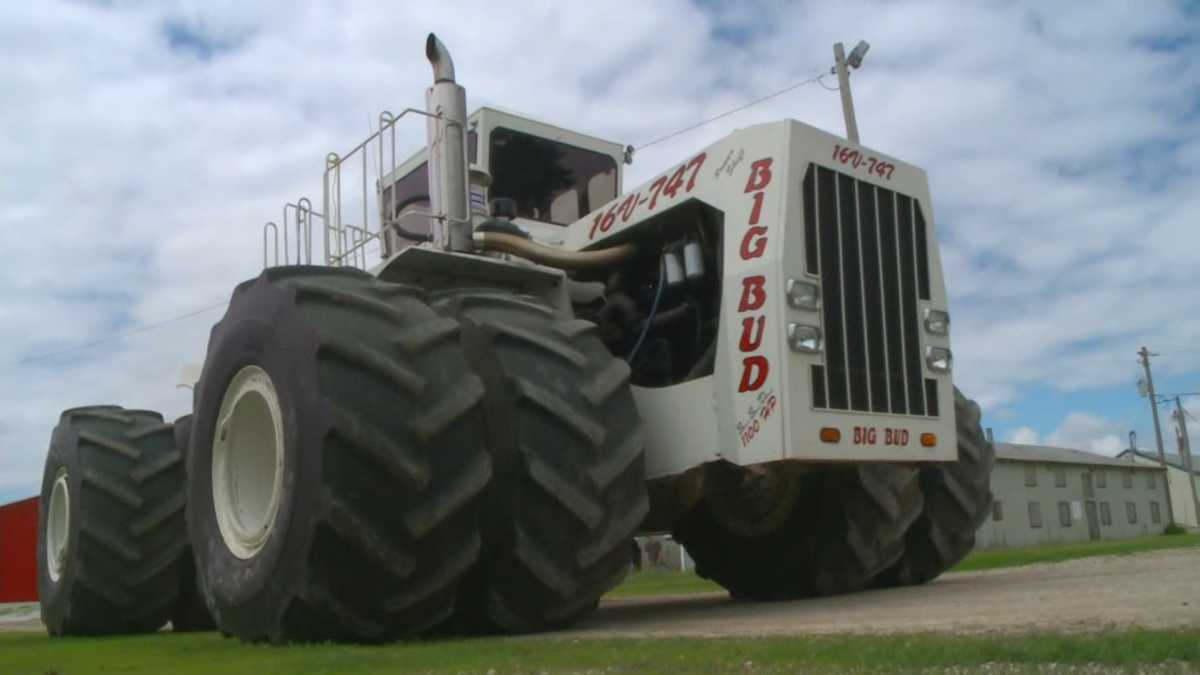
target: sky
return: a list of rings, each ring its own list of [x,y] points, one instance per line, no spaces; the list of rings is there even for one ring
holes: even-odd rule
[[[423,56],[424,35],[433,30],[450,47],[470,108],[494,104],[593,135],[636,146],[824,72],[832,62],[832,43],[868,40],[872,48],[852,81],[862,142],[927,169],[950,300],[956,384],[981,403],[998,440],[1056,444],[1114,455],[1135,429],[1140,447],[1154,447],[1149,403],[1137,393],[1137,348],[1149,346],[1159,393],[1200,390],[1200,5],[1162,2],[685,2],[325,2],[0,3],[0,384],[0,503],[37,493],[49,434],[63,408],[99,402],[154,409],[171,419],[189,411],[191,393],[177,386],[184,365],[201,361],[208,335],[234,285],[262,269],[262,224],[300,196],[320,197],[325,155],[356,146],[382,110],[422,107],[431,72]],[[839,94],[811,84],[639,152],[625,179],[631,187],[739,127],[790,117],[843,134]],[[405,152],[420,148],[424,130],[415,122],[399,134]],[[1174,425],[1163,407],[1167,451],[1174,450]],[[1200,448],[1200,423],[1190,419],[1194,447]],[[1200,419],[1200,397],[1192,397],[1189,414]]]

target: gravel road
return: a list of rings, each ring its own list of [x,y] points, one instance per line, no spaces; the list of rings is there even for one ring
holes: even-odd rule
[[[845,596],[776,603],[746,603],[730,600],[724,593],[609,600],[590,618],[571,630],[550,635],[557,638],[705,636],[747,636],[846,633],[893,633],[923,631],[963,633],[1003,632],[1016,633],[1043,630],[1080,632],[1129,627],[1163,628],[1180,627],[1200,629],[1200,548],[1114,557],[1094,557],[1059,563],[946,575],[925,586],[872,591]],[[43,631],[34,606],[23,612],[0,613],[0,631]]]
[[[744,603],[731,600],[723,593],[604,601],[599,611],[580,625],[555,637],[593,637],[740,636],[847,633],[887,633],[931,631],[960,633],[1054,631],[1086,632],[1112,627],[1200,627],[1200,548],[1114,557],[1093,557],[1058,563],[973,572],[947,574],[925,586],[871,591],[845,596],[776,603]]]

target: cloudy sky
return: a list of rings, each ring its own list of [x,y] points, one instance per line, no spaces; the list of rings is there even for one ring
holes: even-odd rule
[[[190,393],[175,386],[182,366],[199,358],[232,286],[261,268],[261,225],[297,196],[319,196],[325,153],[354,147],[381,110],[421,107],[430,72],[422,53],[425,33],[435,30],[450,47],[471,106],[494,104],[624,143],[639,144],[815,75],[829,66],[833,42],[867,39],[873,47],[853,82],[863,142],[928,169],[950,294],[958,385],[981,401],[999,439],[1054,443],[1114,454],[1134,428],[1142,446],[1154,445],[1148,404],[1136,394],[1137,347],[1151,347],[1160,392],[1200,391],[1200,10],[1166,2],[1021,3],[641,2],[637,3],[529,2],[506,7],[494,0],[484,3],[0,3],[0,391],[0,503],[36,492],[49,433],[62,408],[102,401],[158,409],[171,418],[189,411]],[[638,153],[626,184],[631,186],[737,127],[790,116],[841,134],[839,95],[811,85]],[[419,145],[422,131],[415,123],[400,139],[408,150]],[[1173,447],[1171,418],[1164,416],[1164,435]]]

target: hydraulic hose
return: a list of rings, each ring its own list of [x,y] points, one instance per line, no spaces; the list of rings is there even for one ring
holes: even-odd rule
[[[574,269],[604,267],[618,263],[632,256],[637,250],[635,244],[627,243],[608,248],[589,251],[569,251],[544,245],[515,235],[496,232],[476,232],[473,237],[478,248],[485,250],[514,254],[540,264],[562,269]]]

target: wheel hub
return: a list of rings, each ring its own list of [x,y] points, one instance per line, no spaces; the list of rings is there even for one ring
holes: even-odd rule
[[[67,469],[59,468],[51,493],[46,526],[46,555],[47,569],[50,579],[56,583],[61,577],[65,564],[69,538],[70,516],[70,494]]]
[[[213,441],[212,476],[214,509],[221,536],[229,551],[240,559],[250,559],[260,552],[270,537],[278,511],[284,462],[282,408],[274,385],[268,374],[257,366],[249,365],[237,372],[227,388],[219,412]]]

